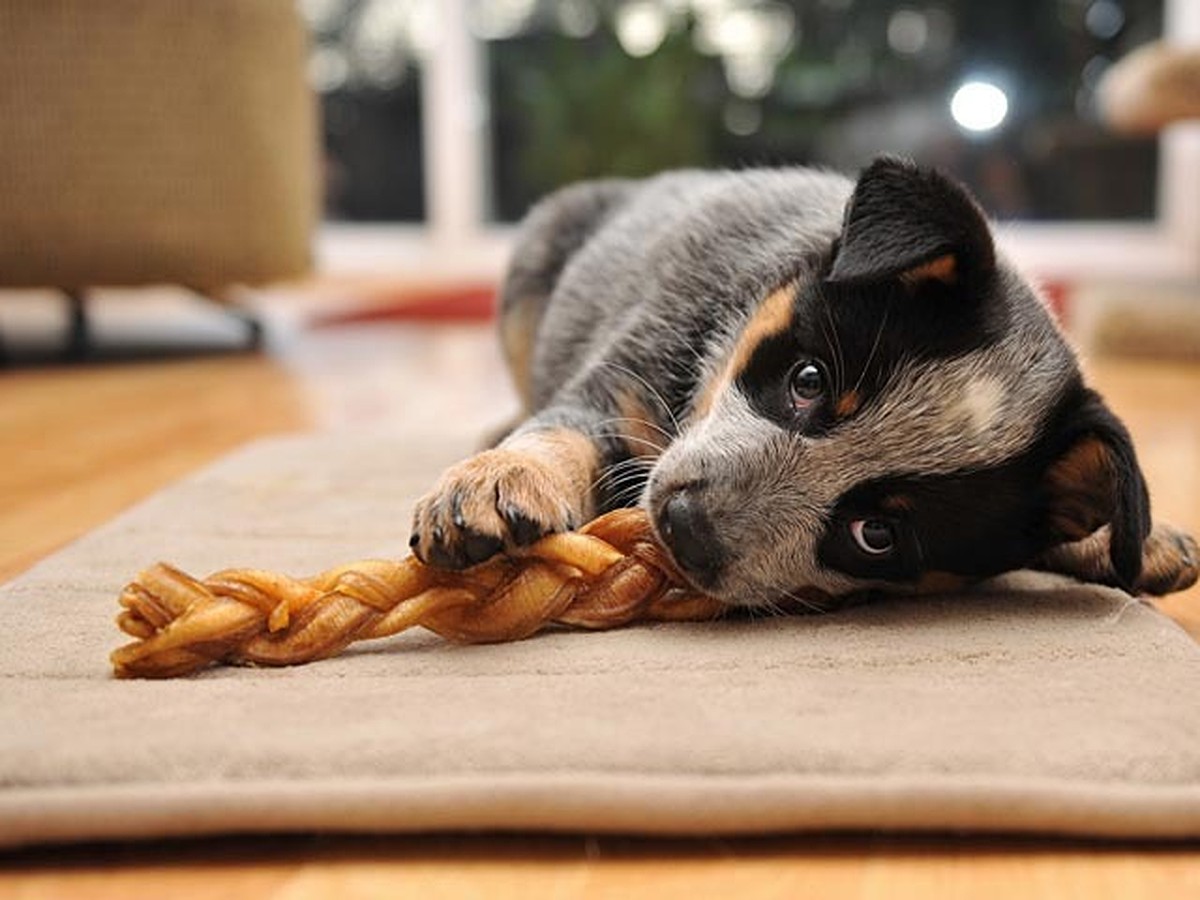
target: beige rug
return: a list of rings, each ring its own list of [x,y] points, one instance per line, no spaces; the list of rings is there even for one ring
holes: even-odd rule
[[[241,563],[305,573],[360,556],[404,550],[410,504],[441,466],[467,448],[442,441],[304,437],[257,444],[159,495],[0,590],[0,844],[236,832],[524,829],[671,834],[751,833],[817,829],[964,830],[1139,837],[1200,835],[1200,651],[1174,623],[1122,595],[1032,576],[974,595],[876,605],[822,617],[631,628],[606,634],[556,633],[509,645],[457,648],[423,632],[357,648],[343,657],[288,670],[221,669],[185,681],[118,682],[109,677],[107,654],[122,638],[113,624],[116,592],[132,573],[161,556],[199,573]]]

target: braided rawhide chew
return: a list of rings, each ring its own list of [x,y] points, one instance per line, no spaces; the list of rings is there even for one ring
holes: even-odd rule
[[[143,571],[120,595],[119,628],[138,639],[112,652],[111,659],[117,677],[175,677],[218,663],[276,666],[298,664],[335,655],[353,641],[382,638],[419,625],[455,642],[480,643],[522,639],[553,623],[591,629],[616,627],[635,620],[676,621],[713,619],[723,613],[724,605],[687,587],[653,537],[643,511],[624,508],[597,518],[577,532],[546,536],[517,555],[499,556],[464,572],[441,571],[410,557],[401,561],[367,560],[338,567],[307,579],[250,569],[224,570],[199,581],[164,563]]]

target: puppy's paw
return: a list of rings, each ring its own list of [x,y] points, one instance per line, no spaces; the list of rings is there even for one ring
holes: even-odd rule
[[[1200,572],[1200,553],[1195,539],[1175,527],[1161,523],[1156,523],[1143,548],[1143,570],[1136,586],[1139,593],[1160,596],[1186,589],[1195,583]]]
[[[569,478],[537,457],[517,451],[499,448],[488,450],[448,469],[416,507],[410,546],[420,560],[441,568],[462,569],[483,561],[507,547],[524,546],[549,533],[573,529],[581,523],[583,502]]]

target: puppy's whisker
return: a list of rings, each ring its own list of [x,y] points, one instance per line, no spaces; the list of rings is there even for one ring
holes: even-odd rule
[[[650,394],[651,398],[658,402],[668,417],[676,432],[679,433],[682,429],[676,416],[669,404],[657,389],[652,386],[647,380],[636,372],[621,364],[608,360],[602,360],[600,365],[614,369],[631,377],[645,387]]]
[[[630,467],[615,471],[605,471],[597,478],[595,484],[613,484],[627,480],[645,480],[648,476],[650,472],[650,466],[642,467]]]
[[[627,483],[617,484],[605,489],[608,501],[613,504],[623,506],[635,505],[640,498],[644,490],[644,482],[635,481]]]
[[[653,449],[658,455],[665,451],[666,447],[648,439],[643,438],[631,435],[622,435],[622,440],[632,442]]]
[[[673,440],[674,436],[668,431],[657,424],[648,420],[634,417],[613,417],[607,419],[601,420],[595,423],[595,427],[599,428],[610,425],[629,424],[642,426],[651,429],[664,437],[667,443]],[[628,437],[625,433],[621,432],[620,437]],[[658,449],[665,450],[665,444]]]
[[[639,465],[650,466],[657,460],[657,456],[650,454],[635,455],[619,460],[604,467],[606,471],[614,471],[619,470],[624,467]]]
[[[832,360],[835,389],[839,394],[846,381],[845,374],[845,362],[843,350],[829,303],[828,297],[821,293],[821,303],[824,322],[828,324],[828,331],[822,323],[822,330],[830,350]]]
[[[605,467],[589,487],[589,491],[595,490],[598,486],[613,484],[625,478],[629,479],[631,483],[637,480],[644,480],[648,477],[654,461],[654,457],[644,456],[634,456]]]
[[[670,432],[657,423],[647,419],[630,416],[613,416],[594,423],[598,426],[604,426],[613,424],[630,423],[645,426],[652,429],[661,434],[669,440],[675,438]]]
[[[884,332],[891,309],[891,299],[889,299],[886,306],[870,352],[866,361],[861,371],[852,391],[856,392],[861,386],[874,359],[879,347],[882,336]]]
[[[706,362],[706,354],[707,344],[700,347],[694,347],[689,343],[685,343],[682,348],[687,351],[691,358],[690,361],[695,365],[697,370],[702,370]]]
[[[667,445],[636,435],[624,433],[614,433],[606,430],[600,431],[590,429],[584,432],[590,437],[597,439],[620,440],[629,444],[638,444],[648,448],[654,452],[640,454],[635,458],[655,460],[666,450]]]
[[[781,597],[799,605],[810,611],[817,613],[824,613],[828,611],[826,607],[808,598],[803,597],[791,591],[779,589],[777,593]],[[777,608],[780,614],[786,614],[787,610],[781,605],[777,604]]]
[[[773,594],[764,587],[756,585],[753,597],[754,604],[751,608],[755,616],[763,618],[781,615],[783,611]]]

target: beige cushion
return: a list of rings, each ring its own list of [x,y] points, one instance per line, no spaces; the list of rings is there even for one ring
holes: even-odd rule
[[[310,263],[310,237],[317,213],[315,110],[304,76],[306,35],[291,0],[6,0],[0,12],[0,285],[127,285],[162,282],[204,287],[281,278],[302,273]]]
[[[139,568],[163,556],[199,573],[241,563],[305,573],[364,555],[404,550],[410,502],[467,443],[356,437],[297,438],[259,444],[172,488],[0,590],[0,845],[50,840],[293,830],[535,829],[651,833],[751,833],[801,829],[974,830],[1132,836],[1200,836],[1200,651],[1172,621],[1118,593],[1033,575],[979,594],[880,604],[821,617],[638,627],[603,633],[555,633],[512,644],[459,648],[423,632],[360,647],[331,660],[285,670],[223,669],[180,681],[114,681],[106,654],[124,638],[113,624],[118,589]]]

